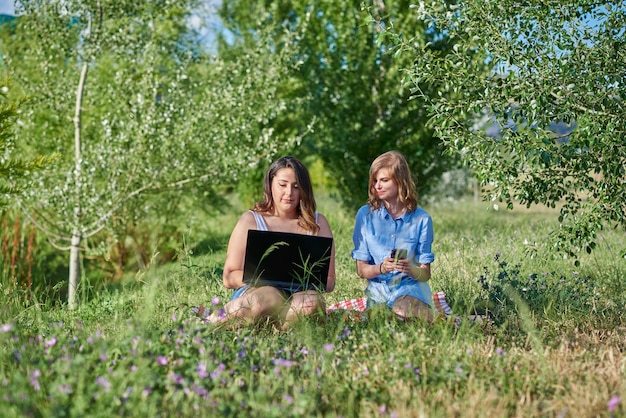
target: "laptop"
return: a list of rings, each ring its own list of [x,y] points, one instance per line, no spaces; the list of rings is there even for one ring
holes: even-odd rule
[[[313,289],[322,291],[326,289],[333,238],[282,232],[250,230],[248,232],[244,267],[243,282],[254,287],[268,285],[293,292]]]

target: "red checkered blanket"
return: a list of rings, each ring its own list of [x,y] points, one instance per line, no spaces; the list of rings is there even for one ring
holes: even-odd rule
[[[367,306],[367,297],[361,297],[359,298],[350,299],[337,302],[328,306],[326,310],[329,312],[340,310],[356,311],[363,312]],[[434,308],[447,318],[453,316],[453,313],[445,298],[445,293],[441,291],[433,294]],[[460,322],[460,317],[453,318],[457,324]]]

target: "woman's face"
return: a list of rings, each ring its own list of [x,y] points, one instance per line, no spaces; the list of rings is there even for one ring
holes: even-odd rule
[[[284,168],[277,171],[272,181],[271,189],[274,206],[278,212],[293,212],[297,210],[300,200],[300,192],[294,170],[291,168]]]
[[[392,178],[389,170],[382,168],[375,174],[373,184],[374,189],[379,199],[387,201],[393,201],[397,199],[398,195],[398,186]]]

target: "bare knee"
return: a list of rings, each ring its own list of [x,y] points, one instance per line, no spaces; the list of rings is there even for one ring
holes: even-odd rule
[[[315,291],[304,291],[295,293],[292,295],[287,313],[285,318],[287,322],[292,322],[298,318],[298,317],[311,315],[317,313],[322,313],[325,309],[325,304],[323,296],[319,293]]]
[[[242,319],[249,321],[253,321],[264,316],[269,316],[278,313],[285,302],[285,299],[279,290],[271,287],[252,288],[240,297],[227,303],[224,308],[227,317]]]
[[[430,306],[417,298],[410,296],[401,296],[393,305],[392,309],[395,314],[402,318],[417,318],[422,319],[428,322],[432,322],[433,318],[433,312]]]

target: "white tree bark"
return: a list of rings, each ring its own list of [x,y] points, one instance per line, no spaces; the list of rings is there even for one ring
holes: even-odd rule
[[[70,252],[68,295],[68,306],[71,310],[76,306],[76,302],[75,298],[80,278],[80,249],[82,238],[81,230],[82,220],[82,208],[81,204],[82,184],[82,155],[81,130],[82,102],[88,71],[88,63],[86,60],[83,64],[76,94],[74,122],[75,134],[74,138],[75,156],[75,166],[74,170],[76,201],[76,205],[74,209],[74,226],[72,234]],[[91,17],[88,24],[88,37],[91,33]]]
[[[80,250],[81,238],[80,233],[72,236],[70,251],[69,274],[68,303],[68,307],[72,310],[76,305],[76,292],[79,284],[80,268]]]

